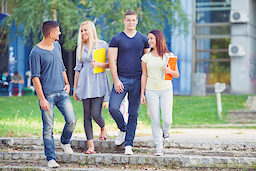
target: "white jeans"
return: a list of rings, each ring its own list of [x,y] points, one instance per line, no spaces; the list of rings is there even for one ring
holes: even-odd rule
[[[148,104],[149,110],[151,117],[151,125],[153,137],[154,144],[156,145],[156,148],[163,148],[163,134],[161,130],[160,121],[160,112],[161,110],[162,121],[164,133],[165,135],[169,133],[168,132],[171,126],[172,122],[172,118],[173,98],[173,93],[172,84],[170,88],[171,89],[159,90],[146,90],[146,99]]]

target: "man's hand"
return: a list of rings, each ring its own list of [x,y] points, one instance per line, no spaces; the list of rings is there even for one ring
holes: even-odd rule
[[[48,101],[45,99],[44,100],[40,100],[40,105],[42,110],[49,110],[50,109],[50,105]]]
[[[66,84],[63,90],[67,92],[68,94],[70,91],[70,85],[68,84]]]
[[[124,87],[122,82],[118,79],[117,81],[114,81],[114,88],[117,93],[122,93],[124,91]]]

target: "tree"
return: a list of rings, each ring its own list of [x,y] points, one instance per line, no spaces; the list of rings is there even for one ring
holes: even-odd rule
[[[76,48],[77,33],[80,23],[88,19],[93,21],[97,28],[98,33],[101,33],[99,37],[103,38],[107,41],[109,41],[111,37],[123,29],[123,22],[122,24],[123,15],[127,9],[132,9],[138,13],[139,21],[138,30],[146,34],[146,33],[152,29],[159,29],[164,30],[166,23],[171,24],[172,29],[178,28],[181,33],[188,33],[188,16],[182,9],[181,4],[179,0],[116,0],[50,0],[9,0],[8,2],[13,8],[12,15],[4,19],[1,29],[5,29],[14,23],[18,26],[23,24],[24,28],[23,36],[29,41],[31,37],[34,44],[38,42],[42,37],[40,30],[42,22],[46,20],[57,20],[60,24],[62,35],[63,47],[67,50],[72,50]]]

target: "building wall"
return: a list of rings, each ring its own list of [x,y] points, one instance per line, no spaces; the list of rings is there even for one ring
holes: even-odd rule
[[[255,8],[256,6],[256,0],[243,0],[243,3],[241,3],[241,0],[232,0],[231,6],[231,10],[243,10],[247,12],[249,17],[249,22],[245,23],[232,23],[231,32],[231,44],[237,44],[243,46],[246,52],[245,56],[232,56],[231,63],[231,92],[234,94],[252,94],[256,92],[256,54],[256,20],[255,22],[256,12]]]
[[[186,95],[190,95],[191,91],[191,83],[192,63],[192,9],[193,5],[192,4],[192,0],[181,0],[182,5],[185,12],[186,11],[187,12],[190,19],[189,32],[187,35],[183,34],[179,34],[176,30],[172,33],[171,48],[174,54],[178,55],[178,65],[180,73],[180,77],[179,79],[175,79],[173,80],[174,92],[175,94]],[[178,88],[174,87],[177,86]]]

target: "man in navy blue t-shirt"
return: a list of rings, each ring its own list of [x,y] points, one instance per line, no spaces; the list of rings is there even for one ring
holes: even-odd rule
[[[45,153],[48,163],[48,167],[53,168],[60,166],[55,160],[55,151],[53,134],[54,116],[54,106],[56,105],[61,112],[65,119],[65,125],[61,137],[61,146],[66,154],[71,154],[74,152],[70,146],[70,140],[74,129],[76,124],[76,118],[71,101],[69,95],[70,87],[65,68],[63,64],[60,44],[58,43],[60,32],[59,24],[54,21],[47,21],[42,24],[42,32],[44,36],[43,40],[34,47],[30,52],[29,61],[33,84],[34,84],[39,100],[43,124],[43,137]]]
[[[137,15],[134,11],[128,10],[125,14],[123,21],[125,25],[125,30],[113,37],[110,42],[108,51],[109,59],[110,70],[113,78],[114,85],[110,96],[109,107],[109,111],[112,116],[116,122],[118,127],[120,130],[119,134],[115,141],[115,145],[120,145],[125,141],[125,154],[129,155],[133,154],[132,149],[137,123],[137,120],[140,103],[141,74],[141,58],[143,54],[149,52],[149,48],[146,36],[135,29],[138,23]],[[129,115],[127,125],[125,122],[122,114],[119,109],[122,101],[128,92],[128,96],[129,106],[128,111]]]

